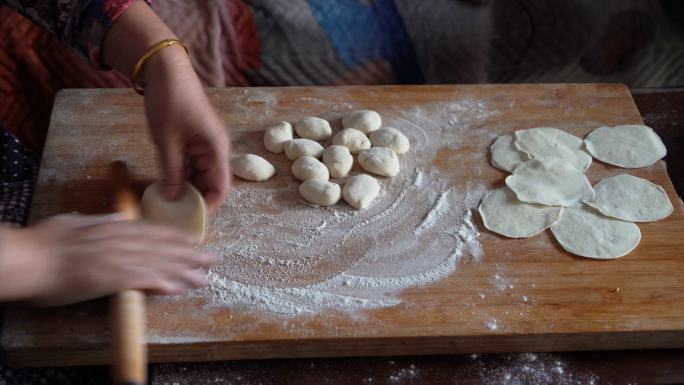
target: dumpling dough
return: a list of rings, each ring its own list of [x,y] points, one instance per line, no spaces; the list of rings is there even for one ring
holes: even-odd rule
[[[304,117],[295,124],[295,131],[300,137],[313,140],[324,140],[329,138],[332,134],[332,130],[328,121],[317,117]]]
[[[515,132],[515,144],[517,148],[528,154],[531,159],[545,160],[548,159],[564,161],[572,165],[582,171],[586,171],[592,163],[592,157],[582,149],[583,143],[582,139],[576,137],[556,128],[548,127],[540,127]]]
[[[603,126],[592,131],[585,139],[586,148],[594,157],[606,163],[626,168],[638,168],[648,166],[667,155],[666,148],[659,136],[649,126],[639,125],[621,125],[613,127]]]
[[[353,165],[353,158],[348,148],[340,145],[332,145],[325,149],[322,155],[323,162],[328,169],[331,177],[336,178],[341,178],[348,175]]]
[[[388,127],[371,132],[369,136],[371,144],[376,147],[387,147],[393,150],[397,154],[402,154],[408,151],[410,147],[410,144],[408,138],[398,130],[394,128]]]
[[[346,146],[352,154],[358,154],[360,151],[371,147],[371,142],[366,135],[362,132],[356,129],[352,128],[345,128],[336,134],[333,138],[332,143],[336,145]]]
[[[294,177],[302,181],[313,179],[318,179],[327,181],[329,178],[329,172],[327,167],[317,159],[311,156],[304,156],[297,159],[292,165],[291,169]]]
[[[399,163],[397,155],[391,149],[384,147],[371,147],[371,148],[361,151],[358,156],[359,165],[365,170],[382,176],[391,177],[396,176],[399,171]]]
[[[301,138],[303,139],[293,139],[285,142],[283,146],[285,154],[289,160],[293,161],[303,156],[312,156],[316,158],[320,158],[324,149],[322,145],[315,141],[308,139]]]
[[[201,193],[194,188],[190,183],[185,182],[185,187],[184,192],[178,200],[174,201],[167,200],[163,195],[160,188],[160,182],[156,182],[147,187],[144,192],[140,204],[142,218],[147,222],[178,228],[194,234],[200,243],[205,234],[206,215],[206,205]]]
[[[565,209],[559,221],[550,227],[555,238],[566,251],[579,256],[597,259],[613,259],[621,257],[631,252],[638,244],[641,238],[641,234],[639,228],[636,224],[604,216],[586,205],[571,207]]]
[[[234,175],[246,180],[255,181],[263,181],[268,179],[274,175],[276,171],[273,165],[265,159],[257,155],[251,154],[246,154],[233,157],[231,161],[231,169]]]
[[[371,110],[358,110],[348,113],[342,120],[342,124],[344,128],[354,128],[366,134],[379,129],[382,123],[380,115],[376,112]]]
[[[490,147],[492,165],[497,168],[504,171],[511,172],[520,163],[530,159],[526,153],[518,149],[515,145],[515,137],[512,135],[503,135],[498,137]]]
[[[342,195],[344,200],[351,206],[358,209],[362,209],[368,207],[371,202],[376,198],[380,190],[380,186],[376,179],[369,175],[365,174],[360,174],[349,178],[342,189]]]
[[[533,159],[521,163],[515,168],[512,174],[505,179],[506,185],[514,191],[518,199],[525,202],[554,206],[572,206],[594,197],[594,192],[589,182],[583,172],[570,165],[559,161],[551,160],[541,161]]]
[[[335,204],[341,199],[341,189],[339,185],[334,183],[317,179],[309,179],[301,184],[298,189],[298,191],[302,198],[311,203],[322,206],[330,206]]]
[[[484,223],[485,227],[491,231],[504,236],[512,238],[527,238],[540,233],[560,219],[563,211],[563,207],[557,207],[538,205],[523,202],[518,199],[513,191],[507,187],[503,187],[492,191],[485,196],[479,207],[479,211]]]
[[[666,193],[661,186],[656,185],[644,179],[626,174],[603,178],[594,186],[595,196],[585,203],[607,216],[627,221],[638,222],[647,222],[660,220],[670,215],[673,211],[673,207]]]
[[[274,126],[269,127],[265,130],[264,139],[264,145],[267,150],[274,153],[283,153],[283,144],[287,141],[293,139],[293,128],[291,124],[287,122],[283,121]]]

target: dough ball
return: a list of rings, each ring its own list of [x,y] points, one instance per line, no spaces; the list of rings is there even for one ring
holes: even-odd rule
[[[347,176],[353,165],[353,158],[348,148],[340,145],[332,145],[325,149],[322,155],[323,162],[329,170],[329,174],[334,178],[341,178]]]
[[[370,141],[373,146],[378,147],[386,147],[392,149],[397,154],[402,154],[408,151],[410,147],[410,144],[408,138],[398,130],[394,128],[387,127],[382,129],[377,130],[370,133]]]
[[[382,176],[391,177],[396,176],[399,171],[399,163],[398,158],[395,152],[389,148],[383,147],[373,147],[359,152],[358,161],[361,167],[365,170]]]
[[[512,135],[503,135],[498,137],[490,147],[491,157],[491,162],[493,166],[503,171],[512,172],[517,165],[522,162],[530,159],[526,153],[518,149],[515,145],[515,137]]]
[[[310,203],[322,206],[330,206],[335,204],[341,199],[341,189],[339,185],[330,182],[317,179],[310,179],[305,181],[299,186],[298,191],[301,197]]]
[[[267,150],[274,153],[283,153],[283,144],[287,141],[293,139],[293,128],[291,124],[287,122],[283,121],[274,126],[269,127],[265,130],[264,139],[264,145]]]
[[[285,154],[289,160],[293,161],[303,156],[312,156],[316,158],[320,158],[324,149],[322,145],[315,141],[308,139],[291,139],[293,140],[286,141],[283,146]]]
[[[367,136],[362,132],[356,129],[352,128],[345,128],[339,132],[335,135],[332,141],[333,144],[347,147],[352,154],[358,154],[360,151],[371,147],[371,143]]]
[[[371,202],[375,199],[380,191],[380,186],[376,179],[369,175],[365,174],[360,174],[352,177],[347,180],[342,190],[343,199],[351,206],[358,209],[362,209],[368,207]]]
[[[560,220],[550,227],[555,238],[566,251],[578,256],[597,259],[613,259],[621,257],[631,252],[638,244],[641,238],[639,227],[633,223],[607,217],[602,215],[590,207],[583,205],[582,206],[565,208]]]
[[[585,203],[607,216],[627,221],[638,222],[648,222],[660,220],[670,215],[673,211],[673,207],[666,193],[662,187],[641,178],[626,174],[603,178],[594,186],[595,196]]]
[[[638,168],[648,166],[667,155],[666,148],[659,136],[650,127],[642,125],[619,125],[621,126],[609,127],[605,126],[597,128],[586,137],[585,142],[587,150],[596,158],[608,164],[626,168]]]
[[[276,171],[273,165],[265,159],[257,155],[251,154],[246,154],[242,155],[234,156],[231,161],[231,169],[234,175],[246,180],[255,181],[263,181],[272,177]]]
[[[311,179],[318,179],[327,181],[329,178],[329,172],[327,167],[317,159],[311,156],[303,156],[294,161],[291,168],[294,177],[301,181],[305,181]]]
[[[592,157],[582,149],[583,143],[581,139],[556,128],[548,127],[540,127],[515,132],[515,144],[517,148],[528,154],[531,159],[545,160],[547,159],[556,160],[568,163],[572,165],[583,172],[588,169],[592,161]]]
[[[165,198],[161,191],[160,182],[156,182],[147,187],[144,192],[140,204],[142,218],[148,222],[177,228],[193,234],[198,238],[198,244],[202,240],[205,234],[205,227],[207,214],[205,201],[200,192],[193,187],[190,183],[185,182],[185,187],[182,195],[177,201],[170,201]]]
[[[512,174],[505,179],[506,185],[515,192],[518,199],[525,202],[554,206],[573,206],[586,200],[591,199],[594,195],[594,191],[584,173],[571,165],[555,160],[548,160],[542,161],[533,159],[521,163],[515,168]]]
[[[354,128],[366,134],[379,129],[382,123],[380,115],[376,112],[371,110],[358,110],[349,113],[343,117],[342,124],[344,128]]]
[[[328,121],[317,117],[304,117],[295,124],[295,131],[300,137],[313,140],[324,140],[329,138],[332,134],[332,130]]]
[[[479,207],[479,211],[486,228],[495,233],[512,238],[527,238],[540,233],[560,219],[563,211],[562,207],[545,206],[527,203],[520,201],[512,190],[507,187],[503,187],[492,191],[485,196]]]

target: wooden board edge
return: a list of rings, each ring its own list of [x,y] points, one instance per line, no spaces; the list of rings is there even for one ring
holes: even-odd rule
[[[656,332],[565,334],[500,335],[440,337],[399,337],[368,339],[335,339],[303,340],[206,342],[171,345],[149,345],[149,363],[198,362],[232,360],[251,360],[293,358],[318,358],[374,356],[400,356],[495,353],[633,350],[648,349],[671,349],[684,348],[684,331],[660,331]],[[2,352],[1,361],[11,367],[73,366],[106,365],[110,363],[109,351],[98,344],[87,348],[40,351],[33,349],[12,349]]]

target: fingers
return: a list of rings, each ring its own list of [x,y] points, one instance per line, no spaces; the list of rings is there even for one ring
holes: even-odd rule
[[[183,146],[175,141],[165,141],[159,148],[160,154],[160,158],[162,169],[162,192],[167,199],[174,201],[179,198],[183,190],[183,185],[185,177],[184,157]]]
[[[81,228],[79,232],[70,236],[83,244],[82,246],[91,246],[95,242],[110,242],[99,245],[105,247],[112,246],[140,245],[146,247],[145,243],[150,244],[160,244],[175,247],[185,247],[190,248],[196,245],[198,242],[197,236],[171,227],[157,225],[141,222],[125,222],[120,222],[96,223]]]
[[[214,123],[213,129],[209,132],[214,132],[213,137],[195,141],[187,146],[186,151],[192,162],[193,174],[191,178],[196,186],[202,191],[210,213],[213,213],[223,201],[229,190],[230,184],[229,153],[230,149],[228,137],[225,128],[218,118]]]

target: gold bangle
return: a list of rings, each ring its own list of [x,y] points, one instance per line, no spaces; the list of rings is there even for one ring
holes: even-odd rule
[[[144,95],[144,87],[138,83],[137,79],[144,66],[149,59],[157,53],[164,48],[169,47],[175,45],[179,45],[183,47],[188,54],[188,49],[182,41],[177,39],[165,39],[155,44],[148,49],[142,56],[136,64],[132,75],[131,80],[132,88],[140,95]]]

